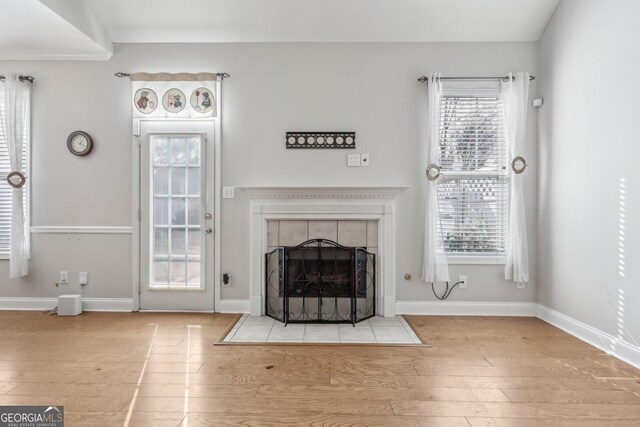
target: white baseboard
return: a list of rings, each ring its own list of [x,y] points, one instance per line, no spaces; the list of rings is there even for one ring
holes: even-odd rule
[[[536,304],[527,302],[477,302],[455,301],[398,301],[396,304],[396,313],[399,315],[403,314],[412,315],[475,316],[515,316],[536,317]]]
[[[42,311],[56,307],[58,303],[57,298],[18,297],[0,297],[0,310]],[[133,300],[130,298],[83,298],[83,311],[99,311],[122,312],[131,312],[133,309]]]
[[[115,312],[133,312],[133,298],[83,298],[83,311],[92,311]]]
[[[262,297],[260,296],[251,296],[249,302],[250,302],[249,311],[250,315],[253,316],[261,316],[263,313],[263,304]]]
[[[536,316],[546,322],[615,357],[637,368],[640,368],[640,347],[633,345],[564,314],[549,308],[538,303]]]
[[[0,310],[9,310],[32,311],[42,311],[51,309],[57,306],[57,298],[21,297],[0,297]]]
[[[250,307],[249,300],[225,299],[221,299],[218,307],[216,307],[216,312],[225,313],[249,313]]]

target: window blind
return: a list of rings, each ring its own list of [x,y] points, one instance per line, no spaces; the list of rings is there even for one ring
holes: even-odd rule
[[[439,151],[439,163],[442,175],[438,187],[438,205],[440,216],[438,230],[441,234],[446,252],[451,255],[482,256],[501,256],[505,255],[508,226],[508,193],[509,187],[508,156],[508,144],[504,119],[503,103],[498,95],[445,95],[441,99],[441,121]]]
[[[10,252],[11,238],[12,193],[12,187],[7,183],[6,178],[11,171],[10,161],[4,131],[0,126],[0,255],[8,256]],[[29,181],[30,177],[29,156],[29,141],[23,147],[22,158],[27,179],[27,184],[23,187],[24,205],[27,230],[30,224],[29,217]],[[0,82],[0,114],[4,114],[5,109],[4,100],[4,93]],[[27,128],[21,130],[26,134]]]

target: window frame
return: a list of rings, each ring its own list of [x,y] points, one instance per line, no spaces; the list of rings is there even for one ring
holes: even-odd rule
[[[511,184],[512,174],[507,162],[505,177],[507,189],[506,202],[503,212],[506,224],[505,243],[505,249],[504,253],[498,254],[493,253],[485,255],[481,253],[453,253],[445,251],[448,264],[455,265],[506,265],[508,236],[510,224],[509,223],[509,206],[511,195]],[[459,81],[445,82],[442,94],[443,98],[449,96],[467,96],[471,97],[492,96],[502,98],[499,82]],[[456,172],[441,170],[441,177],[445,179],[449,178],[451,179],[469,177],[481,177],[483,173],[475,173],[468,174],[462,171]],[[484,173],[486,177],[500,177],[499,173]],[[509,151],[509,142],[507,138],[506,146],[507,154]],[[507,137],[506,129],[504,129],[505,137]],[[503,124],[506,128],[506,123]]]

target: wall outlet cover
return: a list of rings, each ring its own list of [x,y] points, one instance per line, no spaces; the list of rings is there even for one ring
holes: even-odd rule
[[[457,286],[462,289],[466,289],[468,286],[468,277],[465,275],[461,275],[460,274],[458,282],[462,282]]]

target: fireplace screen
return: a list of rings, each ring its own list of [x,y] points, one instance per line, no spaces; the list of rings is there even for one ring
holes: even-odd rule
[[[265,255],[266,269],[266,314],[285,323],[355,323],[375,316],[376,256],[362,247],[346,247],[327,239],[313,239],[292,247],[279,247]]]

